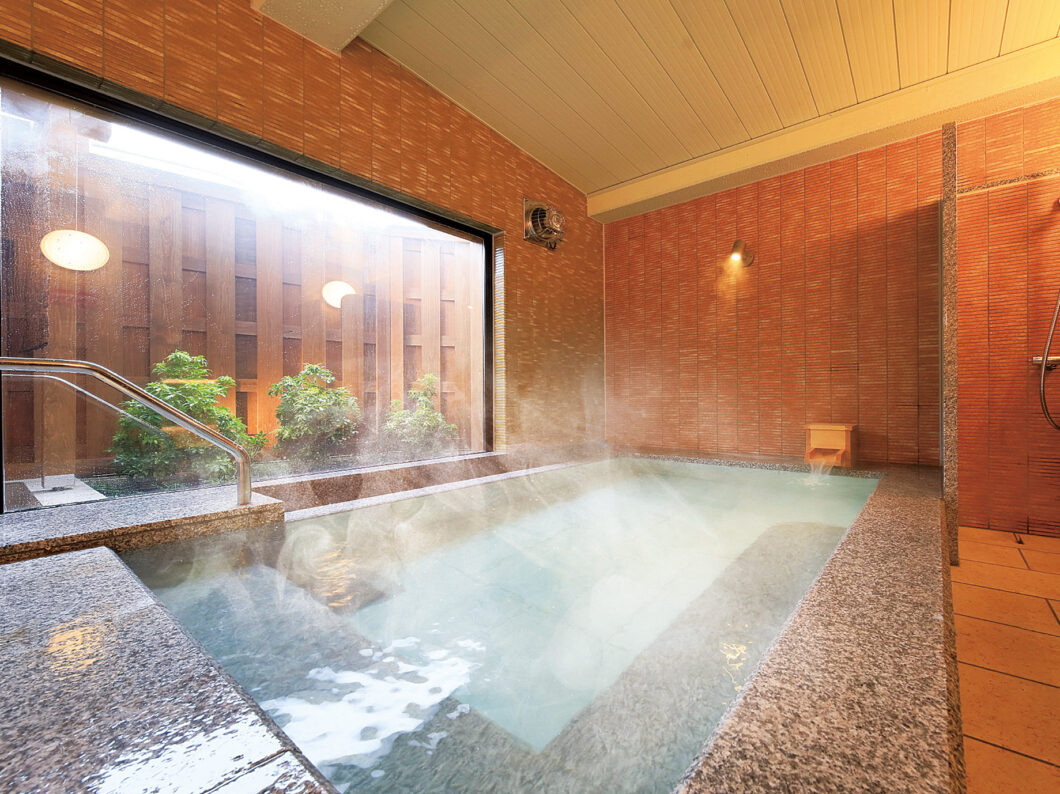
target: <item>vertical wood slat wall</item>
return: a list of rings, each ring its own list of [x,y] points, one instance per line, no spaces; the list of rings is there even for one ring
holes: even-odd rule
[[[1060,535],[1060,433],[1046,423],[1039,404],[1039,368],[1030,366],[1029,357],[1042,354],[1060,282],[1060,98],[957,125],[958,387],[958,504],[960,524],[1001,530]],[[1048,401],[1055,416],[1060,410],[1060,372],[1046,375]],[[1060,352],[1057,339],[1051,354]]]
[[[691,450],[801,455],[806,420],[857,420],[867,460],[936,463],[939,452],[938,198],[942,179],[939,134],[929,134],[607,226],[607,269],[609,438],[622,443]],[[735,237],[752,240],[756,263],[737,277],[719,273]],[[658,384],[663,386],[661,431],[652,432]],[[661,316],[662,340],[656,347],[654,324]],[[676,215],[677,264],[671,245]],[[652,307],[662,297],[664,309],[660,316]],[[681,317],[675,335],[672,320]]]
[[[610,224],[606,228],[607,437],[620,445],[715,452],[803,455],[806,421],[857,422],[863,459],[870,461],[935,464],[939,462],[939,200],[941,192],[941,134],[929,134]],[[733,270],[726,266],[734,239],[743,238],[755,255],[752,266]]]
[[[274,429],[276,399],[267,395],[269,385],[311,363],[324,363],[359,400],[364,414],[363,433],[377,430],[392,400],[402,400],[421,375],[430,372],[441,377],[439,407],[458,428],[463,449],[479,450],[483,444],[482,284],[484,265],[481,245],[418,226],[396,225],[383,231],[286,219],[245,206],[232,188],[161,172],[133,176],[108,162],[82,166],[79,177],[84,229],[104,239],[111,251],[111,261],[98,271],[78,275],[47,263],[33,244],[37,227],[16,245],[15,270],[38,269],[46,274],[49,323],[47,346],[34,355],[89,358],[144,384],[152,366],[176,348],[207,357],[214,375],[231,375],[238,384],[224,402],[246,420],[251,432]],[[9,412],[43,409],[50,418],[43,451],[31,431],[8,441],[8,461],[14,477],[38,475],[41,455],[56,474],[83,471],[105,455],[114,429],[114,413],[75,403],[70,394],[48,388],[39,399],[9,401]],[[320,292],[324,282],[345,278],[358,292],[337,309],[325,305]],[[55,217],[55,191],[37,191],[28,216]],[[117,396],[93,384],[90,389],[111,400]],[[38,427],[39,417],[18,417],[18,421]]]

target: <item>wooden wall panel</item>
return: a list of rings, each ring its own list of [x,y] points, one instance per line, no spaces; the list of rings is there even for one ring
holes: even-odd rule
[[[298,243],[298,255],[300,294],[300,319],[301,361],[306,364],[325,364],[326,354],[326,330],[322,289],[325,282],[324,260],[325,256],[325,232],[321,226],[313,223],[301,227]]]
[[[264,38],[262,17],[245,4],[227,2],[217,5],[217,119],[258,138],[263,134],[263,50]]]
[[[940,132],[917,138],[917,249],[918,373],[918,459],[920,463],[931,463],[939,460],[941,445],[941,407],[938,400],[941,386],[941,297],[938,275],[941,261],[941,222],[942,163],[937,155],[942,137]]]
[[[48,143],[54,165],[47,188],[37,193],[35,228],[32,239],[38,240],[51,226],[66,227],[75,220],[78,210],[77,183],[78,141],[57,133],[62,126],[70,123],[72,114],[60,108],[51,108],[49,112],[49,128]],[[41,381],[37,387],[40,398],[36,401],[34,429],[40,428],[39,459],[41,463],[41,476],[70,474],[76,457],[77,399],[74,391],[55,382]],[[47,343],[42,354],[51,358],[68,359],[77,357],[78,273],[51,265],[32,248],[30,253],[39,266],[46,268],[47,292]]]
[[[830,359],[830,421],[844,423],[855,422],[859,414],[858,395],[859,352],[858,347],[858,211],[857,156],[850,156],[830,163],[830,193],[829,214],[830,234],[829,253],[830,257],[828,302],[830,319],[829,328]]]
[[[256,256],[257,320],[256,324],[257,360],[256,376],[260,384],[270,384],[279,381],[284,376],[284,333],[282,264],[283,232],[281,218],[274,216],[264,216],[256,221]],[[279,399],[268,395],[263,388],[258,395],[258,413],[255,431],[271,425]]]
[[[805,287],[806,291],[805,312],[806,389],[805,394],[806,422],[831,422],[830,366],[831,362],[830,284],[830,181],[830,169],[828,164],[806,169],[805,182]]]
[[[716,307],[716,340],[715,358],[717,369],[717,444],[719,452],[739,452],[738,390],[739,386],[738,303],[740,284],[746,277],[746,271],[733,268],[728,259],[733,241],[738,235],[738,212],[737,191],[731,190],[718,194],[715,209],[715,225],[714,250],[711,259],[712,269],[718,271],[715,295]]]
[[[678,324],[680,317],[678,285],[678,256],[679,238],[677,222],[677,207],[669,207],[659,212],[660,230],[659,256],[660,322],[658,381],[661,393],[659,411],[661,434],[664,447],[676,447],[680,436],[680,361]]]
[[[781,319],[782,281],[781,236],[781,179],[776,177],[762,182],[759,188],[757,256],[761,257],[758,269],[758,394],[759,448],[763,454],[782,454],[782,429],[781,422],[782,406],[781,367],[783,341]]]
[[[163,44],[165,25],[165,0],[107,0],[103,7],[103,61],[104,77],[137,90],[156,95],[164,91],[164,65]]]
[[[988,196],[987,212],[988,302],[989,384],[987,429],[991,451],[988,461],[988,476],[991,490],[990,527],[1012,531],[1025,529],[1028,494],[1027,461],[1028,423],[1025,378],[1029,368],[1025,359],[1027,348],[1027,189],[1024,183],[992,191]]]
[[[236,376],[236,371],[235,232],[235,206],[232,202],[206,198],[205,206],[204,250],[206,263],[205,292],[205,314],[206,356],[214,376],[226,375],[230,377]],[[236,397],[234,389],[220,402],[234,411]]]
[[[677,236],[676,283],[676,331],[678,339],[677,351],[676,416],[678,427],[676,446],[695,449],[698,445],[698,416],[696,395],[698,378],[698,316],[699,306],[697,284],[698,225],[697,208],[695,202],[687,202],[676,209]],[[616,334],[621,337],[621,329]]]
[[[152,186],[149,191],[149,263],[148,270],[150,325],[150,355],[152,364],[161,361],[181,344],[182,284],[182,198],[179,192],[170,188]]]
[[[805,172],[795,172],[782,177],[781,220],[781,334],[782,454],[789,455],[801,454],[805,447],[805,437],[806,347],[805,309],[806,293],[805,270]]]
[[[113,302],[120,301],[123,293],[123,232],[126,202],[112,181],[95,177],[87,177],[85,191],[85,230],[99,237],[109,249],[110,259],[107,265],[98,270],[85,273],[82,278],[82,309],[84,317],[84,357],[118,373],[123,370],[122,352],[124,331],[123,312]],[[115,412],[93,405],[88,410],[86,454],[100,452],[109,446],[115,427]],[[93,381],[85,386],[104,400],[113,401],[117,395],[110,388]]]
[[[718,418],[717,315],[718,311],[717,290],[719,270],[716,257],[716,237],[717,201],[714,195],[695,200],[697,232],[697,255],[693,263],[697,274],[697,379],[698,403],[697,416],[699,449],[718,449]],[[626,297],[628,305],[637,305],[632,283]],[[631,444],[640,443],[640,437],[627,437],[624,442]]]
[[[887,296],[888,265],[887,252],[887,205],[886,150],[882,148],[858,154],[858,253],[858,415],[859,419],[858,438],[861,456],[869,460],[888,461],[887,393],[888,374],[887,357],[888,331]]]
[[[1060,292],[1060,222],[1057,199],[1060,194],[1060,177],[1055,176],[1028,184],[1027,313],[1028,354],[1040,355],[1046,341],[1053,308]],[[1027,401],[1028,477],[1028,530],[1060,535],[1060,433],[1046,423],[1039,404],[1038,371],[1032,368],[1028,379],[1025,372]],[[1048,403],[1054,417],[1060,415],[1060,380],[1055,371],[1046,384]],[[1052,354],[1056,355],[1060,345],[1054,340]]]
[[[623,445],[711,452],[800,455],[804,452],[805,422],[850,421],[860,425],[864,461],[938,463],[938,196],[940,188],[941,136],[932,134],[607,225],[608,389],[609,438]],[[666,273],[672,265],[671,236],[677,243],[678,325],[665,324],[656,350],[645,336],[658,288],[642,276],[658,266],[650,261],[655,255]],[[659,423],[641,421],[641,394],[648,394],[652,380],[677,389],[676,414],[670,401]],[[756,256],[751,267],[733,267],[728,258],[736,238],[743,238]],[[663,231],[658,246],[647,230],[654,224]],[[679,338],[676,358],[668,345],[671,334]],[[668,382],[666,372],[676,365],[677,381]],[[695,247],[696,256],[682,255],[683,246]],[[685,368],[694,359],[695,379]]]
[[[888,461],[904,463],[918,463],[917,410],[918,380],[917,353],[916,214],[916,139],[886,146],[887,190],[887,372]]]
[[[218,66],[217,27],[217,0],[183,0],[179,3],[165,2],[164,27],[166,44],[163,48],[164,68],[164,99],[210,118],[217,115]]]
[[[958,203],[958,506],[961,525],[1013,531],[1060,535],[1060,435],[1045,422],[1039,403],[1039,370],[1028,365],[1028,357],[1041,354],[1060,283],[1060,176],[1056,132],[1060,127],[1060,101],[1053,100],[960,125],[957,130]],[[1060,378],[1054,373],[1046,378],[1051,409],[1060,405]]]
[[[32,17],[31,46],[33,50],[71,64],[94,74],[101,74],[103,69],[103,0],[33,0]]]
[[[736,384],[737,434],[736,449],[759,447],[759,400],[758,383],[759,371],[759,275],[762,267],[738,268],[735,293],[736,305],[735,331],[736,335]],[[758,211],[759,203],[758,182],[736,189],[737,226],[735,235],[745,241],[752,251],[758,251],[759,243]],[[730,240],[722,236],[718,242],[723,246]]]

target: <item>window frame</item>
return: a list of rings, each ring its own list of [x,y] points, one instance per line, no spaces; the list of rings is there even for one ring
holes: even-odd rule
[[[483,326],[483,450],[462,457],[495,452],[494,381],[494,340],[495,258],[503,236],[503,230],[430,204],[424,200],[375,183],[264,140],[249,141],[249,136],[224,124],[58,62],[49,70],[38,65],[19,62],[0,52],[0,77],[103,111],[162,135],[209,149],[316,183],[351,197],[473,239],[482,244]],[[3,477],[3,428],[0,422],[0,482]],[[40,58],[44,65],[50,65],[51,59]],[[394,462],[396,467],[408,462]]]

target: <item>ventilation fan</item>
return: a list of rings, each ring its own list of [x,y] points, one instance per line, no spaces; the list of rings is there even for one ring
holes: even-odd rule
[[[524,240],[554,250],[563,238],[566,220],[564,215],[557,209],[542,202],[524,198]]]

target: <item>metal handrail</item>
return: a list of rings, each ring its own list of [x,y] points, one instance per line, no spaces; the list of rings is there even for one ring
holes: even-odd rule
[[[127,397],[147,406],[176,425],[230,454],[236,463],[238,504],[245,505],[251,502],[252,492],[250,455],[243,447],[212,428],[198,421],[151,394],[139,386],[109,369],[92,362],[78,360],[8,357],[0,357],[0,372],[23,372],[41,374],[61,373],[90,375],[107,384]]]

